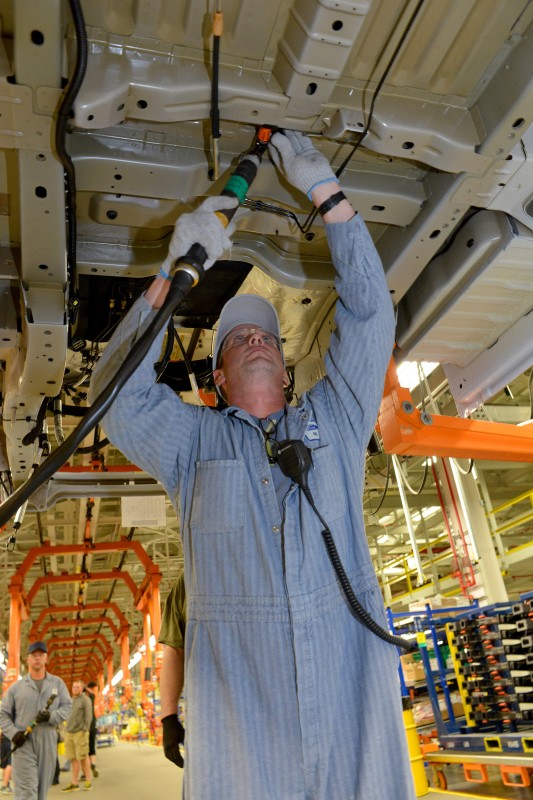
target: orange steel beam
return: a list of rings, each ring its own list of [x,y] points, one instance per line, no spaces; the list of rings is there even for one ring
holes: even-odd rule
[[[417,409],[409,390],[401,386],[398,380],[395,363],[392,359],[386,375],[384,393],[378,417],[378,425],[386,453],[415,456],[433,456],[521,462],[533,462],[533,425],[519,427],[511,424],[482,421],[425,413]]]
[[[46,616],[65,613],[75,613],[83,611],[101,610],[110,609],[114,611],[117,616],[121,626],[130,627],[127,619],[116,603],[109,601],[107,602],[104,601],[100,602],[87,603],[83,605],[55,606],[42,610],[37,619],[32,625],[30,632],[30,638],[32,638],[33,634],[38,631]]]
[[[49,543],[39,547],[31,548],[20,566],[17,570],[17,574],[24,580],[35,560],[45,555],[60,555],[77,554],[88,555],[111,552],[132,551],[143,565],[147,573],[158,570],[157,566],[148,555],[140,542],[132,541],[123,538],[115,542],[102,542],[94,543],[88,539],[81,544],[53,545]]]
[[[8,662],[7,660],[6,671],[3,688],[4,694],[11,685],[17,681],[20,669],[21,624],[23,616],[23,593],[20,582],[14,585],[9,587],[11,597],[10,602],[9,634]]]
[[[73,656],[67,656],[51,655],[49,664],[53,665],[76,665],[88,663],[94,660],[94,664],[99,667],[102,663],[94,651],[92,651],[87,654],[80,654]]]
[[[124,580],[135,599],[138,593],[138,588],[128,572],[117,569],[105,572],[50,575],[42,576],[37,579],[28,593],[28,602],[31,604],[38,593],[43,586],[48,583],[74,583],[82,581],[105,581]]]
[[[60,669],[64,672],[69,673],[71,670],[78,669],[82,670],[90,666],[96,671],[102,666],[94,652],[86,656],[74,658],[68,658],[51,657],[49,662],[50,672]]]
[[[82,675],[90,672],[94,674],[100,669],[101,665],[92,655],[91,657],[75,661],[71,660],[51,659],[49,663],[50,671],[55,674],[61,673],[65,677],[65,681],[68,685],[74,679],[74,675]]]
[[[105,648],[101,641],[89,634],[81,636],[74,636],[62,638],[54,637],[47,642],[49,648],[55,652],[65,651],[66,650],[74,652],[83,649],[97,649],[105,660],[110,650],[109,644],[103,635],[100,634],[108,646]]]
[[[54,645],[54,652],[58,658],[69,658],[73,661],[78,656],[87,659],[88,655],[93,655],[99,660],[104,661],[107,655],[107,651],[102,651],[100,643],[98,643],[80,646],[67,645],[69,646]]]
[[[52,650],[55,645],[61,645],[62,643],[84,641],[91,641],[97,643],[103,650],[106,657],[110,653],[112,653],[112,647],[108,639],[101,633],[89,633],[85,634],[80,634],[67,637],[53,637],[47,640]]]
[[[77,626],[84,627],[95,624],[108,624],[115,636],[117,640],[121,632],[115,625],[109,617],[100,616],[98,617],[86,617],[82,619],[66,619],[51,621],[45,624],[41,630],[41,635],[44,637],[49,630],[60,627]]]

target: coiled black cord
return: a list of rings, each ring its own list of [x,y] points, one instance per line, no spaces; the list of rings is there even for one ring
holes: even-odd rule
[[[354,593],[341,561],[331,532],[326,522],[317,508],[308,484],[307,476],[312,463],[312,454],[302,440],[293,439],[274,442],[277,446],[274,455],[282,472],[297,483],[302,490],[311,507],[321,523],[325,527],[322,533],[327,553],[342,590],[351,610],[360,623],[385,642],[408,651],[415,649],[416,643],[399,636],[392,635],[381,627],[372,617],[361,604]]]
[[[314,502],[309,486],[305,485],[301,487],[313,510],[324,527],[322,534],[327,553],[346,599],[352,611],[358,620],[369,630],[384,641],[407,651],[415,649],[417,645],[414,641],[409,641],[402,637],[391,634],[382,628],[372,617],[362,605],[355,594],[345,571],[329,527],[319,512]]]

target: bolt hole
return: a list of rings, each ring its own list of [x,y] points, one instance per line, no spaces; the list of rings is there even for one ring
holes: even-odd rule
[[[147,101],[143,100],[139,100],[136,104],[138,108],[142,109],[146,109],[148,105]]]
[[[332,24],[332,28],[334,31],[338,31],[342,29],[343,27],[343,22],[340,20],[335,20]]]
[[[124,103],[122,103],[117,107],[117,111],[120,111],[124,109]]]
[[[40,264],[38,267],[39,269],[44,271],[48,269],[48,265],[44,264]]]
[[[432,239],[436,238],[441,234],[441,230],[440,229],[436,229],[429,234],[429,238]]]
[[[306,241],[310,241],[314,240],[315,236],[315,234],[311,232],[309,232],[305,234],[305,239]]]
[[[32,43],[38,46],[39,46],[43,45],[44,41],[44,36],[42,32],[38,30],[32,30],[31,35],[30,33]]]
[[[475,242],[476,241],[472,238],[466,242],[466,246],[469,248],[472,248]]]
[[[521,128],[525,121],[524,118],[517,118],[512,124],[512,128],[515,129]]]
[[[111,220],[115,220],[116,219],[118,215],[116,210],[111,209],[106,212],[106,217]]]
[[[406,141],[402,143],[402,148],[406,150],[410,150],[414,148],[414,143],[409,141]]]
[[[252,112],[251,110],[251,116],[255,116],[254,117],[259,115],[259,112],[257,110],[253,110]]]
[[[117,180],[122,180],[122,175],[120,174],[115,174],[114,177]]]
[[[41,153],[36,156],[37,161],[38,160],[41,161],[45,161],[46,159],[46,155]]]
[[[372,205],[371,208],[371,210],[377,211],[381,211],[380,212],[385,210],[385,206],[381,205]]]
[[[94,119],[94,115],[93,114],[89,114],[87,117],[88,122],[89,121],[92,121]]]
[[[47,197],[47,191],[45,187],[41,186],[37,186],[35,189],[35,194],[38,198],[43,199]]]
[[[305,90],[307,95],[313,95],[316,93],[317,89],[318,88],[316,83],[312,82],[310,83],[309,83]]]

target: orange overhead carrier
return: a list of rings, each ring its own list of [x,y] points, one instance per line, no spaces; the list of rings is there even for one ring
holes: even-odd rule
[[[82,626],[86,627],[90,625],[99,624],[107,624],[111,629],[117,641],[120,636],[121,631],[108,616],[99,616],[97,617],[88,617],[69,619],[61,619],[50,621],[43,626],[40,631],[42,637],[44,638],[49,630],[56,628],[72,626]]]
[[[123,580],[131,591],[134,599],[135,607],[150,618],[151,626],[157,639],[160,625],[160,606],[159,587],[161,576],[159,568],[148,555],[140,543],[123,538],[115,542],[94,543],[87,537],[82,544],[52,545],[48,542],[30,550],[12,578],[9,587],[11,597],[10,618],[9,654],[4,691],[17,679],[20,668],[20,643],[21,621],[28,618],[31,605],[36,595],[44,585],[52,583],[68,583]],[[89,555],[118,551],[132,551],[145,568],[145,577],[138,587],[129,573],[119,569],[103,572],[84,571],[77,573],[46,574],[37,578],[27,594],[24,590],[24,580],[35,560],[42,557],[72,554]],[[74,613],[88,610],[83,604],[72,606],[50,608],[41,613],[32,627],[32,636],[39,630],[42,636],[50,629],[65,626],[87,626],[93,624],[106,624],[110,626],[121,648],[121,664],[124,676],[123,681],[125,686],[129,686],[129,659],[128,622],[115,603],[96,603],[87,605],[93,608],[113,608],[121,624],[120,631],[109,617],[105,616],[58,620],[41,625],[48,614],[55,614],[68,609]],[[108,672],[112,670],[112,658],[107,654]],[[149,653],[149,641],[146,646]]]
[[[30,632],[30,639],[34,638],[39,639],[38,632],[46,616],[53,615],[59,615],[69,613],[82,612],[96,610],[104,610],[108,609],[113,610],[122,626],[130,627],[125,616],[116,603],[109,601],[96,602],[75,605],[61,606],[55,606],[42,610],[37,619],[33,623]]]
[[[101,633],[88,633],[86,634],[79,634],[67,637],[53,637],[48,640],[48,645],[56,652],[67,649],[74,652],[82,647],[87,643],[93,648],[98,648],[104,659],[113,651],[106,637]]]
[[[423,412],[416,407],[410,391],[400,385],[397,375],[395,361],[391,359],[385,381],[384,392],[378,417],[378,426],[383,442],[384,451],[392,454],[414,456],[433,456],[502,461],[533,462],[533,424],[520,427],[510,424],[453,417]]]

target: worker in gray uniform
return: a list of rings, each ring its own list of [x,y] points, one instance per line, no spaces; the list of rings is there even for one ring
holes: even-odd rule
[[[213,359],[214,381],[228,403],[223,411],[185,404],[169,387],[156,382],[153,366],[161,351],[162,335],[125,385],[103,421],[108,437],[136,464],[162,482],[176,509],[183,543],[187,605],[185,645],[185,689],[187,704],[184,767],[184,798],[190,800],[411,800],[414,796],[401,709],[397,649],[363,626],[351,611],[324,546],[325,524],[331,530],[347,575],[361,604],[381,627],[387,627],[383,603],[366,540],[362,509],[366,449],[375,423],[394,339],[394,313],[383,269],[367,229],[342,192],[328,161],[303,134],[288,131],[273,135],[269,153],[286,180],[310,198],[322,217],[336,273],[335,286],[339,297],[323,377],[291,407],[283,396],[288,380],[283,357],[279,321],[272,305],[256,295],[236,295],[222,310]],[[228,232],[212,212],[228,206],[232,198],[211,198],[195,212],[178,219],[162,271],[127,315],[106,348],[93,377],[92,398],[106,386],[166,297],[171,264],[197,241],[207,250],[207,268],[229,245]],[[312,455],[307,484],[320,518],[297,481],[284,473],[273,439],[303,443]]]
[[[186,626],[186,605],[185,582],[183,571],[181,571],[165,602],[158,640],[163,646],[163,656],[159,680],[161,708],[161,720],[163,728],[163,743],[166,757],[182,769],[184,763],[180,748],[184,743],[185,732],[179,716],[179,700],[182,693],[184,678],[184,645]]]
[[[47,672],[46,667],[48,656],[47,646],[42,640],[29,644],[27,659],[28,674],[10,686],[3,699],[0,714],[0,727],[11,740],[15,750],[12,757],[14,790],[14,800],[45,800],[54,777],[57,757],[57,725],[68,718],[71,706],[71,699],[64,681],[59,677]],[[30,734],[26,737],[25,730],[34,722],[36,723]],[[53,692],[57,695],[49,707],[45,709]]]

